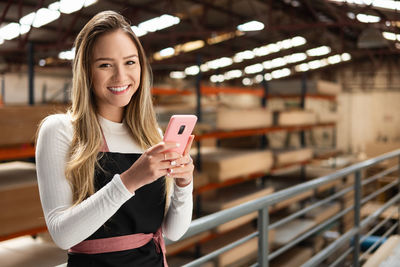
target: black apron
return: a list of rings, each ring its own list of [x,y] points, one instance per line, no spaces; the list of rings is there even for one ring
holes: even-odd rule
[[[155,233],[161,226],[164,216],[166,196],[165,195],[165,178],[163,177],[150,184],[144,186],[135,191],[135,195],[120,207],[116,213],[102,226],[94,233],[87,240],[120,236],[141,233]],[[73,267],[82,267],[101,266],[120,267],[131,266],[150,267],[163,266],[163,254],[157,252],[157,244],[152,240],[145,245],[139,248],[129,250],[114,252],[95,254],[90,254],[68,253],[68,266]],[[137,153],[133,154],[129,154],[112,152],[101,152],[102,156],[99,161],[104,171],[96,167],[95,172],[95,190],[97,191],[111,181],[115,174],[120,174],[127,170],[141,155]]]

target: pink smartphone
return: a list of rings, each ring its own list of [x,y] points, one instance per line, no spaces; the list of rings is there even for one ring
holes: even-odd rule
[[[163,140],[165,142],[176,142],[180,144],[180,146],[172,150],[177,152],[182,155],[186,147],[189,138],[194,128],[198,118],[194,115],[173,115],[170,119],[169,123],[165,132]]]

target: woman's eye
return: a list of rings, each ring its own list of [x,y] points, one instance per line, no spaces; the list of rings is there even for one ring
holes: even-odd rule
[[[111,66],[112,65],[108,63],[104,63],[99,66],[101,68],[106,68]]]
[[[131,60],[129,61],[127,61],[127,65],[133,65],[137,62]]]

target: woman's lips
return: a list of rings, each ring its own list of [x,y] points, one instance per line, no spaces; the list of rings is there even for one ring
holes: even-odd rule
[[[118,94],[116,95],[122,94],[128,91],[130,87],[130,85],[126,85],[122,86],[116,86],[108,87],[106,88],[114,94]]]

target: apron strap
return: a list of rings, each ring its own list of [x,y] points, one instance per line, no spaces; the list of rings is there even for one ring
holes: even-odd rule
[[[103,142],[102,146],[100,150],[100,152],[109,152],[109,150],[104,134],[102,128],[101,131]]]

